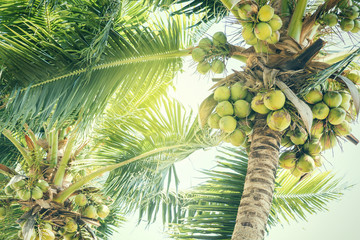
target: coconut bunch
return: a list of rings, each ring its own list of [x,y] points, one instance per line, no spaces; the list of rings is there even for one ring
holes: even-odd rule
[[[192,50],[192,59],[196,62],[198,62],[197,71],[202,74],[206,74],[211,70],[214,74],[219,74],[223,72],[225,68],[225,64],[224,64],[226,56],[229,54],[229,49],[227,45],[227,39],[226,35],[222,32],[217,32],[212,36],[212,40],[208,38],[202,38],[199,42],[198,47]]]
[[[63,201],[56,201],[57,194],[58,195],[87,174],[82,171],[74,171],[69,169],[69,164],[77,158],[79,153],[84,147],[82,144],[78,149],[74,147],[76,138],[67,130],[53,132],[44,138],[37,137],[32,131],[28,129],[28,135],[25,135],[25,141],[18,140],[12,135],[10,131],[4,131],[4,135],[9,138],[24,156],[24,161],[21,162],[21,169],[16,171],[8,168],[3,165],[1,167],[10,178],[5,187],[1,192],[0,213],[0,219],[3,220],[11,213],[10,209],[11,205],[18,205],[22,206],[23,214],[17,221],[21,227],[18,238],[35,240],[38,239],[46,240],[61,239],[95,239],[95,235],[91,229],[100,225],[99,220],[106,218],[110,211],[107,205],[112,203],[102,196],[99,189],[93,187],[89,188],[85,187],[75,192],[69,197]],[[60,181],[56,181],[61,162],[67,155],[69,159],[69,162]]]
[[[349,32],[356,33],[360,31],[360,23],[359,14],[360,12],[358,6],[354,5],[353,4],[351,0],[344,0],[339,2],[339,3],[334,10],[330,12],[323,15],[321,19],[319,19],[319,22],[324,25],[326,25],[332,27],[336,26],[338,24],[343,31]]]
[[[280,38],[280,30],[282,26],[282,21],[280,17],[274,13],[274,9],[269,5],[264,5],[259,8],[259,6],[253,3],[248,3],[239,5],[238,12],[239,16],[242,20],[241,25],[242,23],[243,28],[242,33],[243,38],[248,45],[254,45],[255,48],[262,45],[267,44],[274,44],[278,42]]]

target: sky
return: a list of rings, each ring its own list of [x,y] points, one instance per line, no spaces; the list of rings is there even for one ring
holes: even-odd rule
[[[354,186],[350,189],[345,191],[343,196],[339,199],[328,204],[328,211],[319,213],[315,215],[308,215],[308,222],[301,221],[274,227],[270,231],[264,240],[340,240],[360,240],[360,232],[359,234],[360,222],[358,218],[360,215],[359,198],[360,200],[360,144],[357,146],[349,142],[343,142],[341,148],[338,146],[332,150],[327,150],[324,156],[326,160],[320,171],[333,170],[338,178],[342,178],[343,182]],[[179,75],[176,80],[176,90],[172,93],[174,97],[180,100],[186,107],[191,108],[196,112],[200,104],[211,92],[207,90],[212,86],[211,77],[221,78],[227,74],[219,74],[214,76],[205,76],[196,73],[195,66],[190,57],[185,59],[185,72]],[[177,164],[177,170],[180,180],[180,189],[187,189],[202,182],[201,177],[200,170],[213,168],[215,164],[216,149],[196,152],[187,159]],[[163,228],[160,221],[153,224],[147,228],[145,223],[138,226],[136,225],[137,215],[130,217],[128,222],[114,235],[113,239],[134,240],[142,239],[151,240],[164,240],[169,239],[163,233]],[[234,60],[230,60],[227,66],[227,73],[231,73],[233,69],[241,70],[241,63]],[[222,23],[210,29],[207,34],[211,35],[217,31],[224,31],[224,24]],[[353,134],[360,139],[360,126],[358,123],[353,126]]]

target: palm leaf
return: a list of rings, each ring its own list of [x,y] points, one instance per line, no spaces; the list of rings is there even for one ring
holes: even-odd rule
[[[182,207],[186,209],[182,215],[187,215],[180,224],[173,224],[170,230],[170,234],[173,238],[180,239],[230,239],[232,234],[235,223],[237,211],[240,201],[246,173],[247,165],[247,156],[240,150],[236,150],[232,148],[225,148],[218,157],[220,169],[206,172],[210,179],[184,196],[182,202],[186,203]],[[314,213],[326,210],[326,204],[331,201],[339,198],[347,187],[339,184],[342,182],[329,172],[319,173],[314,173],[306,179],[300,182],[286,171],[283,170],[279,172],[277,180],[272,208],[269,218],[268,224],[270,227],[280,223],[284,220],[288,223],[290,219],[297,220],[306,220],[307,213]]]

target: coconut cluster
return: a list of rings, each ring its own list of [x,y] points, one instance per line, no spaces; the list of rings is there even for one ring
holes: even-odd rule
[[[198,48],[192,49],[192,59],[196,62],[198,62],[197,71],[202,74],[206,74],[211,70],[214,74],[219,74],[223,72],[225,68],[224,60],[226,55],[228,55],[229,51],[227,44],[227,39],[226,35],[222,32],[217,32],[212,36],[212,40],[208,38],[203,38],[199,41]]]
[[[43,198],[44,193],[48,192],[49,184],[44,180],[39,180],[34,183],[29,180],[28,178],[24,178],[5,187],[4,191],[6,195],[19,198],[19,199],[23,201],[27,201],[31,199],[36,200]]]
[[[317,167],[322,166],[323,160],[321,153],[326,150],[332,148],[337,145],[337,138],[346,136],[351,133],[351,127],[349,123],[353,121],[355,110],[351,100],[351,96],[346,90],[336,91],[322,91],[318,88],[310,90],[303,98],[308,103],[311,108],[313,113],[314,121],[309,134],[305,129],[299,126],[292,130],[288,130],[282,137],[281,144],[285,149],[279,159],[279,163],[280,167],[290,170],[293,175],[297,177],[312,171]]]
[[[264,5],[259,8],[256,4],[241,4],[238,9],[238,13],[240,17],[243,21],[241,23],[243,27],[242,35],[247,44],[256,46],[260,44],[265,42],[269,44],[274,44],[278,42],[280,38],[280,34],[279,31],[282,26],[282,21],[280,17],[274,13],[274,9],[268,5]]]
[[[337,25],[339,23],[340,28],[344,31],[349,32],[356,33],[360,31],[359,8],[353,4],[351,0],[344,0],[340,1],[336,8],[331,12],[324,14],[320,20],[320,23],[333,27]]]

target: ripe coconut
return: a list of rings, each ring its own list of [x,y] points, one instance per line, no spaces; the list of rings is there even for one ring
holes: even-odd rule
[[[43,197],[43,193],[41,189],[37,186],[35,186],[31,191],[31,197],[35,200],[41,199]]]
[[[269,5],[266,5],[262,6],[259,10],[258,15],[258,19],[263,22],[265,22],[269,21],[273,18],[274,14],[274,9]]]
[[[270,108],[269,110],[264,104],[264,95],[262,93],[258,93],[255,97],[254,96],[251,102],[251,108],[256,112],[262,114],[266,114],[270,112]]]
[[[279,110],[277,110],[272,112],[268,114],[267,119],[267,124],[269,127],[271,129],[275,131],[282,131],[289,127],[289,126],[291,122],[291,117],[287,110],[283,109]]]
[[[236,84],[231,85],[230,90],[230,94],[231,100],[236,101],[241,99],[245,99],[247,95],[248,92],[246,87],[241,83],[239,82],[234,83]]]
[[[290,138],[292,142],[296,145],[303,145],[306,141],[308,138],[308,134],[304,128],[300,127],[299,127],[294,130],[290,132]]]
[[[282,153],[279,158],[279,166],[282,168],[287,169],[291,169],[295,167],[296,162],[297,158],[296,157],[296,153],[292,151],[286,151]]]
[[[197,66],[197,71],[201,74],[206,74],[211,68],[211,67],[210,63],[206,62],[207,61],[204,61],[200,62]]]
[[[75,200],[75,204],[79,206],[85,206],[87,203],[87,198],[85,194],[78,194],[77,196],[76,194]]]
[[[322,149],[325,150],[333,148],[337,143],[336,137],[335,134],[334,134],[330,132],[326,133],[328,134],[323,134],[320,139],[320,144],[322,145]]]
[[[246,135],[243,131],[239,129],[235,129],[229,136],[229,140],[231,144],[235,146],[239,146],[243,145],[246,139]]]
[[[277,15],[275,13],[273,17],[268,23],[271,27],[273,31],[277,31],[280,30],[283,24],[281,18]]]
[[[272,44],[276,44],[280,39],[280,32],[278,31],[273,31],[271,36],[267,39],[266,40],[267,43]]]
[[[78,227],[78,226],[75,220],[71,218],[67,218],[66,221],[66,226],[65,224],[64,228],[66,231],[67,232],[73,233],[73,232],[77,231]]]
[[[277,110],[281,109],[284,105],[286,100],[286,98],[284,94],[281,90],[273,90],[269,92],[267,92],[264,96],[264,104],[268,109],[273,110]]]
[[[214,60],[211,64],[211,71],[215,73],[215,74],[219,74],[223,72],[225,68],[225,64],[220,60],[216,59],[218,60]]]
[[[212,113],[209,117],[207,122],[210,128],[217,129],[219,129],[220,128],[219,123],[219,121],[221,117],[216,113]]]
[[[323,95],[321,91],[317,89],[313,89],[311,90],[304,96],[304,100],[308,103],[311,104],[315,104],[321,101],[322,101],[323,97]]]
[[[336,14],[332,13],[327,13],[329,14],[325,14],[322,19],[323,22],[330,27],[334,27],[338,22],[338,18]]]
[[[286,147],[290,147],[294,145],[294,142],[293,144],[289,136],[283,135],[281,139],[281,146]]]
[[[321,145],[319,144],[321,143],[314,143],[308,142],[303,145],[305,151],[310,155],[316,155],[320,153],[322,149]]]
[[[198,46],[200,47],[198,48],[205,50],[203,51],[207,51],[211,50],[213,44],[211,40],[208,38],[202,38],[199,42]]]
[[[319,121],[314,121],[310,131],[311,135],[312,136],[316,138],[320,138],[323,133],[324,129],[324,123],[322,121],[318,120]]]
[[[36,184],[36,186],[38,186],[43,192],[47,192],[47,191],[49,187],[48,181],[47,183],[45,180],[40,179]]]
[[[254,32],[256,37],[260,40],[265,40],[271,36],[272,34],[272,29],[270,25],[264,22],[259,22],[255,27]]]
[[[31,191],[27,189],[21,189],[17,191],[19,198],[24,201],[28,201],[31,197]]]
[[[1,220],[5,219],[6,215],[6,209],[4,207],[0,207],[0,220]]]
[[[192,50],[192,54],[191,54],[194,61],[199,62],[203,61],[206,55],[206,51],[200,48],[196,48]]]
[[[53,231],[48,229],[39,229],[39,236],[41,240],[53,240],[55,239],[55,235]]]
[[[230,89],[228,87],[224,86],[219,86],[221,87],[216,88],[214,92],[214,100],[219,101],[217,102],[226,101],[230,98]]]
[[[250,105],[247,101],[243,100],[238,100],[233,104],[235,116],[240,117],[238,118],[243,118],[247,117],[251,113],[251,109]]]
[[[354,21],[354,26],[352,30],[350,31],[353,33],[358,33],[360,30],[360,20],[356,19]]]
[[[226,133],[230,133],[234,131],[236,128],[237,123],[234,117],[230,116],[225,116],[221,118],[219,122],[220,128],[220,129]]]
[[[331,108],[339,107],[342,101],[342,97],[340,93],[336,91],[329,91],[324,94],[323,101]]]
[[[110,212],[110,210],[107,206],[102,204],[103,205],[98,206],[97,210],[97,214],[99,217],[103,219],[107,217]]]
[[[327,118],[329,122],[333,125],[337,125],[341,123],[345,120],[346,115],[346,111],[342,108],[341,107],[337,108],[333,108],[331,109]]]
[[[226,35],[222,32],[216,32],[213,36],[213,42],[214,46],[222,46],[226,44],[227,43],[227,39]]]
[[[300,171],[305,173],[313,171],[315,168],[315,163],[312,157],[306,154],[303,154],[299,159],[296,166]]]
[[[343,18],[340,22],[340,27],[342,30],[347,32],[352,30],[354,27],[354,20],[346,18]]]
[[[88,205],[84,211],[84,216],[88,217],[89,218],[97,218],[97,210],[95,206],[91,205],[89,205],[89,207]]]
[[[320,103],[316,103],[312,108],[313,117],[316,119],[320,119],[321,120],[325,119],[328,115],[330,110],[328,106],[323,102],[318,102]]]
[[[250,17],[250,13],[252,10],[252,8],[250,4],[243,4],[245,5],[241,5],[238,10],[238,13],[241,19],[246,20],[248,20]]]
[[[217,114],[221,117],[228,116],[230,116],[234,114],[234,109],[232,104],[228,101],[221,101],[223,102],[219,102],[215,109]]]
[[[333,129],[334,131],[337,136],[345,136],[350,134],[352,130],[352,129],[348,121],[344,120],[343,122],[337,125],[333,126]]]

